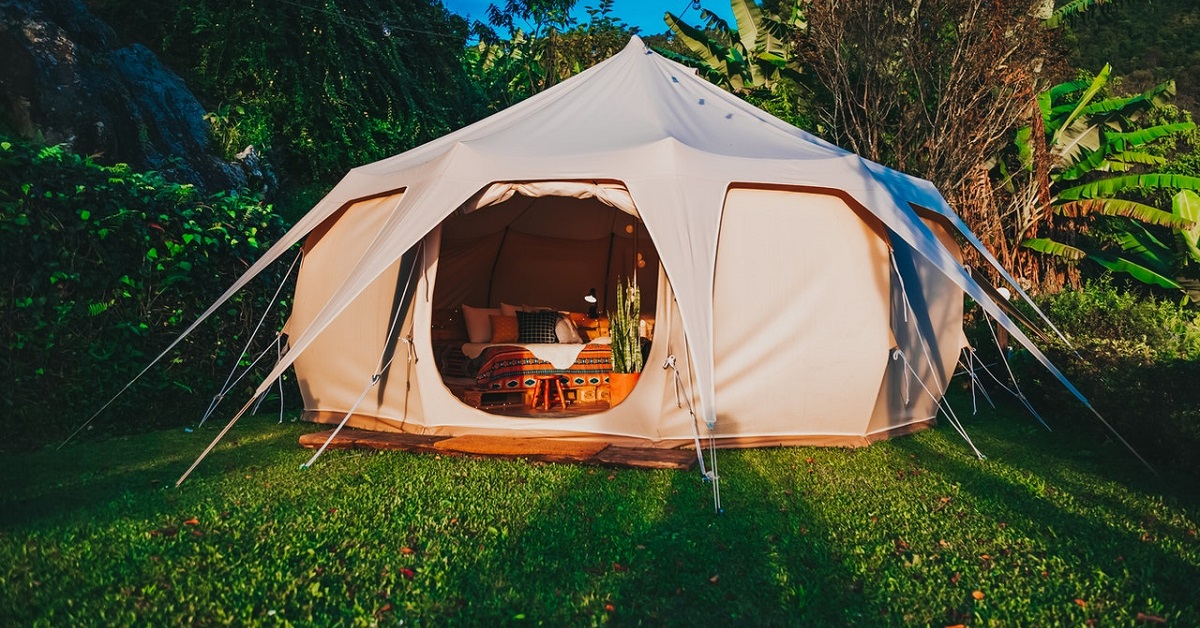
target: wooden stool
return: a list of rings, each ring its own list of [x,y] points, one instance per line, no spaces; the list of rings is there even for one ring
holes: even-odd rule
[[[540,399],[543,410],[548,410],[550,405],[551,393],[557,395],[558,401],[562,409],[567,409],[566,398],[564,392],[560,376],[534,376],[535,384],[534,388],[533,403],[534,407],[537,407]]]

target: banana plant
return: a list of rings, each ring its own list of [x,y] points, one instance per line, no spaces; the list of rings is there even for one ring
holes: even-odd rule
[[[1173,211],[1166,211],[1146,202],[1154,190],[1174,190],[1191,194],[1200,189],[1200,178],[1156,171],[1167,161],[1153,149],[1158,142],[1171,140],[1196,127],[1191,121],[1145,126],[1146,114],[1165,105],[1175,92],[1174,81],[1167,81],[1140,94],[1126,97],[1104,97],[1112,68],[1106,65],[1095,77],[1059,84],[1038,95],[1041,133],[1035,137],[1032,125],[1018,132],[1012,148],[1021,171],[1030,175],[1044,191],[1042,201],[1052,214],[1070,219],[1075,236],[1094,241],[1089,235],[1095,222],[1108,220],[1104,226],[1112,235],[1102,240],[1117,251],[1101,246],[1076,246],[1042,236],[1022,239],[1022,247],[1072,260],[1088,258],[1115,272],[1124,272],[1142,282],[1181,290],[1172,270],[1180,267],[1178,256],[1161,253],[1165,246],[1144,225],[1173,230],[1178,234],[1191,233],[1200,217],[1188,208],[1191,196],[1176,194]],[[1035,233],[1047,212],[1030,211],[1022,233]],[[1009,185],[1015,176],[1005,172],[1002,180]]]
[[[1172,215],[1184,226],[1173,228],[1174,244],[1164,242],[1142,224],[1131,221],[1107,236],[1106,241],[1113,246],[1072,246],[1047,238],[1029,238],[1022,245],[1036,251],[1072,260],[1088,259],[1113,272],[1124,273],[1143,283],[1185,292],[1192,301],[1200,299],[1200,253],[1200,195],[1185,189],[1176,193],[1172,200]]]
[[[766,13],[754,0],[731,0],[731,8],[736,21],[736,29],[715,13],[704,8],[700,14],[705,25],[703,29],[689,25],[668,11],[664,16],[664,20],[675,36],[694,54],[695,58],[676,54],[668,50],[657,50],[660,54],[696,69],[707,79],[729,90],[747,92],[771,89],[781,79],[799,80],[799,66],[791,45],[794,34],[806,27],[802,11],[802,0],[792,0],[784,5],[787,9],[786,15]]]
[[[538,92],[546,82],[542,59],[542,51],[535,41],[518,28],[507,40],[493,39],[484,39],[464,52],[463,65],[468,75],[486,92],[486,96],[496,109],[502,109]]]
[[[1065,22],[1086,12],[1092,8],[1108,4],[1112,4],[1115,0],[1070,0],[1058,7],[1054,7],[1054,0],[1045,0],[1041,17],[1046,28],[1057,28]]]

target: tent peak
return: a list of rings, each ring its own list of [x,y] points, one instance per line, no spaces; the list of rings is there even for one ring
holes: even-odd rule
[[[624,50],[635,49],[647,49],[647,47],[642,40],[638,35],[634,34],[631,37]]]

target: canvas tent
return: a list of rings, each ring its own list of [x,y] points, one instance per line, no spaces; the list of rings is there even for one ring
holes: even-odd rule
[[[408,152],[354,169],[227,292],[222,301],[299,241],[305,245],[285,354],[259,388],[260,394],[294,364],[310,418],[368,428],[438,434],[499,434],[611,440],[661,447],[689,443],[701,433],[724,445],[800,443],[855,445],[914,429],[933,420],[964,342],[961,327],[963,294],[969,295],[1062,379],[960,262],[954,230],[996,264],[930,183],[880,166],[781,122],[654,53],[635,36],[621,53],[533,98]],[[642,379],[628,401],[597,414],[562,419],[498,416],[467,406],[447,391],[431,349],[430,330],[435,303],[483,305],[541,299],[561,309],[626,265],[634,252],[651,261],[639,280],[649,291],[656,331]],[[504,261],[490,248],[498,232],[522,241]],[[611,243],[609,252],[588,257],[598,241]],[[492,264],[470,263],[473,255],[484,255]],[[631,231],[637,245],[620,240]]]

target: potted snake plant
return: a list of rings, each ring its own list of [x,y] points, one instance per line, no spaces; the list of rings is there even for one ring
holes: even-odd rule
[[[611,361],[612,371],[609,377],[610,389],[610,407],[619,404],[631,392],[637,381],[643,366],[639,329],[640,313],[640,292],[635,282],[631,279],[623,279],[618,281],[616,288],[616,309],[608,312],[611,343]]]

